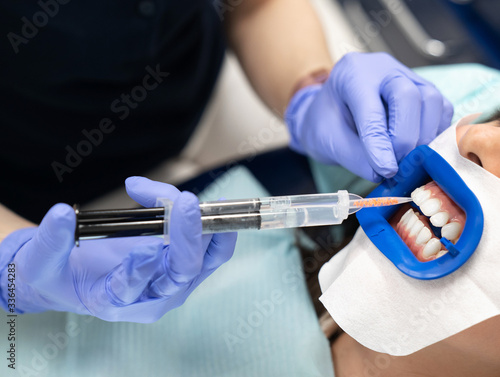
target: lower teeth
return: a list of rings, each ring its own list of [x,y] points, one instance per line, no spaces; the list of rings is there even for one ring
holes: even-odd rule
[[[422,252],[423,257],[427,259],[438,253],[441,248],[441,244],[439,240],[436,238],[431,238],[427,243]]]

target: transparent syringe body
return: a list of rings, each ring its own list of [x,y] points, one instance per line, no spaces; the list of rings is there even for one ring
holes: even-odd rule
[[[276,229],[340,224],[352,213],[356,212],[359,208],[352,209],[350,205],[354,200],[363,199],[359,196],[340,189],[337,193],[286,196],[269,197],[238,200],[226,200],[200,203],[200,208],[202,223],[202,230],[204,234],[230,232],[251,229]],[[159,198],[156,205],[165,207],[165,220],[170,218],[171,202]],[[169,242],[169,221],[165,221],[165,243]]]
[[[261,224],[260,229],[272,229],[301,227],[340,224],[348,217],[349,203],[349,194],[345,191],[341,191],[335,194],[325,194],[294,196],[263,198],[260,212],[261,216]]]

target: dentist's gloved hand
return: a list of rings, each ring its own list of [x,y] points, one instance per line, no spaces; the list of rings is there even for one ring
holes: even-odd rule
[[[452,106],[432,84],[423,79],[389,55],[384,53],[351,53],[344,56],[335,66],[325,84],[308,86],[295,93],[285,113],[285,119],[291,134],[291,148],[301,153],[307,154],[323,163],[341,165],[359,176],[375,182],[394,176],[398,170],[398,162],[417,146],[428,143],[450,125],[453,112]]]
[[[137,237],[82,241],[80,248],[74,247],[75,214],[72,208],[65,204],[58,204],[50,209],[38,227],[21,229],[9,235],[0,245],[0,282],[1,306],[6,310],[18,313],[51,310],[88,314],[109,321],[125,321],[145,323],[156,321],[168,311],[181,305],[195,288],[216,269],[232,256],[236,239],[236,233],[201,235],[201,218],[197,199],[193,194],[185,192],[181,193],[173,186],[133,176],[126,181],[127,190],[130,196],[144,206],[154,206],[157,197],[166,197],[174,201],[171,218],[171,244],[164,247],[162,239],[154,237]],[[9,291],[9,284],[15,284],[15,291]],[[15,274],[15,278],[9,282],[9,273]],[[15,311],[13,299],[15,294]]]

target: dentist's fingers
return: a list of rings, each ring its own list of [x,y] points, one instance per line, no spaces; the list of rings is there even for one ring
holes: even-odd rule
[[[420,133],[417,145],[421,145],[430,143],[437,136],[440,124],[442,120],[444,102],[441,94],[433,84],[427,83],[424,85],[416,85],[420,91],[422,100],[421,113],[421,120]]]
[[[426,128],[421,117],[422,105],[422,95],[419,89],[408,77],[395,73],[385,83],[381,89],[382,98],[386,101],[389,117],[388,132],[390,135],[397,163],[416,147],[418,141],[423,128]],[[433,122],[428,126],[435,130],[437,127],[437,122]],[[431,131],[426,131],[428,135]]]
[[[121,264],[105,277],[95,284],[95,293],[99,295],[101,290],[106,293],[109,298],[111,304],[117,306],[124,306],[129,305],[139,300],[148,286],[155,276],[163,271],[163,243],[161,239],[140,237],[140,241],[129,255]]]
[[[175,201],[181,192],[174,186],[164,183],[150,180],[143,177],[128,177],[125,182],[127,192],[130,197],[139,204],[145,207],[155,207],[157,198],[167,198],[173,201]]]
[[[380,97],[380,93],[374,92],[369,95],[365,93],[362,97],[357,93],[353,93],[348,90],[346,100],[349,106],[349,109],[354,119],[360,139],[364,147],[370,165],[375,172],[383,177],[391,177],[397,172],[398,167],[390,135],[389,135],[385,108]]]
[[[230,259],[233,255],[237,239],[237,235],[236,231],[231,233],[225,233],[213,234],[210,240],[204,260],[203,267],[204,270],[215,270]]]
[[[204,258],[203,269],[204,271],[217,269],[221,265],[229,260],[233,255],[238,233],[236,232],[232,232],[228,233],[220,233],[203,235],[202,241],[203,243],[203,247],[207,250]],[[219,198],[219,201],[225,200],[225,198]]]
[[[44,280],[60,273],[66,265],[70,254],[75,244],[74,238],[76,219],[74,211],[68,204],[55,204],[47,213],[43,219],[33,239],[21,252],[18,258],[22,258],[23,268],[23,279],[27,282],[32,284]]]
[[[198,200],[196,196],[189,192],[182,192],[174,203],[172,210],[170,228],[171,238],[171,242],[167,256],[167,262],[168,272],[173,280],[179,283],[187,282],[200,273],[206,248],[202,247],[202,230],[201,217]]]
[[[367,155],[366,145],[361,141],[356,131],[350,127],[344,129],[342,133],[342,138],[344,142],[340,144],[337,144],[336,149],[337,160],[340,165],[351,171],[355,171],[359,176],[372,182],[380,182],[383,177],[378,174],[373,168],[370,160]]]

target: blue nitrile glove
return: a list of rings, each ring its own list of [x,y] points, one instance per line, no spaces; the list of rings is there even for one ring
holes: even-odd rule
[[[39,227],[22,229],[11,234],[0,244],[0,302],[4,310],[10,311],[14,306],[9,306],[9,293],[14,292],[16,313],[38,312],[47,310],[66,311],[81,314],[89,314],[108,321],[123,321],[147,323],[156,321],[170,310],[181,305],[195,288],[217,268],[232,256],[236,239],[236,233],[209,235],[201,235],[201,218],[197,199],[192,193],[180,192],[173,186],[133,176],[126,181],[128,193],[141,204],[152,205],[158,196],[168,198],[174,201],[171,218],[171,245],[163,246],[163,240],[157,237],[136,237],[81,241],[81,247],[74,247],[75,213],[67,204],[58,204],[51,208],[42,221]],[[9,282],[9,264],[11,272],[15,270],[15,279]],[[15,283],[15,291],[9,291],[9,285]]]
[[[432,84],[423,79],[386,53],[348,53],[335,66],[325,84],[308,86],[295,93],[285,113],[285,119],[291,134],[291,148],[324,163],[341,165],[359,176],[375,182],[394,176],[398,170],[398,162],[417,146],[428,143],[450,125],[453,112],[453,107]]]

